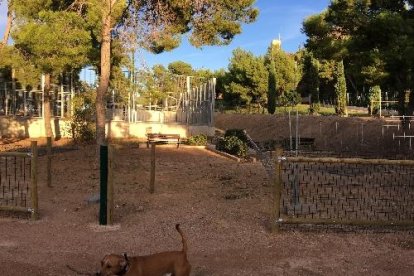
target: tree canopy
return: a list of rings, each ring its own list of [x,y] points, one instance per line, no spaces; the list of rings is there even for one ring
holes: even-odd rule
[[[349,85],[351,96],[362,96],[367,99],[369,88],[378,85],[382,86],[386,91],[399,97],[403,97],[408,90],[412,91],[413,87],[412,73],[414,62],[414,23],[413,1],[396,0],[384,1],[340,0],[333,0],[327,10],[319,14],[314,15],[304,20],[303,31],[308,36],[306,48],[320,60],[333,60],[337,62],[343,60],[345,69],[346,80]]]
[[[253,103],[259,103],[266,100],[267,84],[268,73],[266,68],[264,65],[264,58],[259,56],[258,58],[251,53],[240,48],[233,51],[233,55],[230,61],[225,87],[224,99],[233,106],[241,105]]]

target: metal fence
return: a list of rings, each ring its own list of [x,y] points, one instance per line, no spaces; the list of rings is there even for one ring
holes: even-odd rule
[[[414,161],[410,160],[347,159],[329,158],[282,157],[282,152],[279,148],[275,169],[274,190],[274,218],[276,230],[280,224],[288,223],[307,224],[375,225],[380,226],[394,225],[401,226],[414,226]]]
[[[178,114],[177,119],[178,122],[187,124],[196,125],[213,125],[214,107],[215,91],[216,79],[211,79],[206,82],[185,92],[180,99],[178,108],[177,113]]]
[[[175,85],[174,92],[167,93],[168,97],[164,101],[163,106],[141,104],[144,102],[151,102],[151,99],[142,97],[138,91],[131,90],[126,104],[115,102],[115,91],[113,91],[113,95],[107,104],[106,115],[108,119],[126,121],[131,123],[140,122],[167,123],[175,123],[191,125],[207,125],[211,126],[213,122],[214,110],[215,88],[216,83],[215,79],[208,79],[196,78],[185,76],[174,76],[175,80]],[[44,103],[44,95],[42,90],[26,90],[17,82],[0,82],[0,116],[14,116],[43,117]],[[52,89],[50,92],[50,99],[52,116],[63,118],[70,116],[73,112],[72,106],[75,93],[73,85],[64,83],[60,85],[52,85]]]
[[[25,90],[18,82],[0,82],[0,115],[7,116],[18,116],[39,117],[43,117],[43,91],[40,89]],[[70,113],[72,101],[74,94],[70,85],[52,85],[52,89],[50,92],[50,99],[52,116],[60,117],[62,118],[68,116]]]
[[[115,120],[127,121],[131,123],[142,122],[165,123],[175,123],[191,125],[213,125],[215,90],[216,80],[214,79],[192,81],[192,78],[183,76],[177,76],[177,92],[174,97],[170,95],[168,98],[169,103],[164,106],[148,105],[139,105],[140,99],[140,94],[134,94],[129,96],[129,104],[121,104],[113,102],[109,102],[107,108],[107,118]]]
[[[37,175],[37,143],[32,141],[32,153],[8,152],[0,152],[0,210],[5,211],[12,211],[27,212],[31,213],[33,219],[37,219],[38,215]]]

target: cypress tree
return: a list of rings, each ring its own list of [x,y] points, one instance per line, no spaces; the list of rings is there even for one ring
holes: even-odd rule
[[[338,62],[336,67],[335,74],[335,93],[337,102],[336,105],[336,113],[339,115],[343,116],[347,116],[348,115],[347,110],[347,100],[346,96],[347,92],[346,83],[345,77],[343,60],[339,61],[341,62]]]
[[[276,103],[277,89],[276,74],[275,63],[272,57],[270,56],[268,64],[268,70],[269,74],[268,79],[268,90],[267,94],[268,100],[267,109],[270,114],[274,114],[276,110]]]
[[[305,84],[308,91],[311,96],[310,111],[312,114],[320,112],[319,111],[320,106],[319,83],[319,76],[318,61],[314,58],[313,58],[312,54],[308,54],[305,56],[304,65],[304,80],[306,84]]]

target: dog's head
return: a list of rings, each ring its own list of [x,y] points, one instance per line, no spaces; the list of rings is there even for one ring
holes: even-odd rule
[[[104,257],[101,262],[101,270],[95,275],[104,276],[116,276],[116,275],[120,276],[125,274],[127,270],[128,264],[128,260],[125,253],[125,255],[123,255],[109,254]]]

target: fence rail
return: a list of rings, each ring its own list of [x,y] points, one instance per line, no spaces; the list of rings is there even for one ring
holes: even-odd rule
[[[274,230],[277,230],[280,224],[329,224],[387,226],[389,225],[414,226],[414,160],[398,160],[334,158],[283,157],[283,152],[279,149],[275,168],[274,191],[274,205],[272,217]]]
[[[27,212],[31,213],[32,219],[38,219],[38,205],[37,182],[37,159],[38,157],[37,142],[33,140],[31,147],[31,153],[11,152],[0,152],[0,210],[7,211]]]

